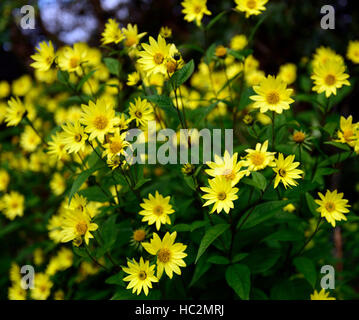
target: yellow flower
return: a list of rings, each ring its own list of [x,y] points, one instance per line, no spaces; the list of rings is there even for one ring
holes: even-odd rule
[[[296,207],[291,203],[289,203],[289,204],[284,207],[283,206],[283,211],[289,212],[291,213],[295,211],[296,209]]]
[[[0,209],[7,218],[11,220],[14,220],[16,216],[23,216],[24,210],[24,196],[15,191],[11,191],[9,194],[5,194],[1,200],[0,203]]]
[[[26,111],[25,107],[20,99],[17,96],[16,98],[12,97],[8,102],[8,106],[6,109],[5,121],[7,124],[7,126],[15,126],[19,124],[23,117]]]
[[[129,24],[128,23],[127,28],[122,28],[122,31],[125,37],[124,45],[127,47],[136,47],[139,43],[141,38],[142,38],[148,33],[146,32],[145,32],[138,34],[138,28],[136,24],[132,26],[133,25]]]
[[[227,55],[227,49],[222,45],[220,45],[216,47],[215,52],[215,56],[221,58],[225,57],[226,53]]]
[[[237,193],[239,188],[232,187],[232,181],[223,176],[217,176],[213,179],[208,180],[210,187],[201,187],[201,190],[206,193],[201,198],[208,200],[202,206],[206,206],[214,204],[212,209],[210,213],[217,211],[218,215],[223,209],[228,215],[230,209],[234,208],[233,200],[238,199]]]
[[[254,86],[259,85],[262,80],[265,79],[265,74],[263,71],[259,70],[255,69],[257,70],[252,70],[245,73],[245,79],[248,85],[250,86]]]
[[[141,100],[141,98],[137,98],[136,100],[135,98],[135,103],[130,102],[129,110],[130,120],[135,120],[136,122],[136,126],[146,126],[147,122],[153,120],[154,118],[153,109],[150,103],[145,99]]]
[[[79,121],[74,122],[76,123],[69,122],[65,123],[62,127],[64,131],[61,136],[62,140],[62,142],[64,145],[66,150],[70,153],[76,153],[85,149],[86,139],[87,141],[88,136],[84,133],[84,129],[79,122]]]
[[[279,159],[275,159],[276,166],[272,169],[277,174],[274,183],[274,188],[276,188],[280,182],[283,183],[284,187],[287,188],[287,186],[295,186],[299,184],[294,179],[300,179],[303,172],[302,170],[296,169],[300,164],[299,162],[294,162],[295,155],[290,155],[284,159],[283,153],[279,153],[278,158]]]
[[[17,284],[13,284],[8,290],[8,299],[11,300],[26,300],[26,290],[25,290],[21,287],[20,282]]]
[[[61,229],[62,220],[63,216],[61,214],[59,215],[53,215],[49,220],[49,224],[48,222],[47,228],[49,232],[49,238],[55,242],[56,243],[57,243],[61,242],[62,238],[62,234]]]
[[[215,161],[206,163],[209,168],[204,171],[209,175],[213,177],[220,176],[224,176],[228,180],[230,180],[233,186],[237,184],[242,177],[247,174],[247,170],[241,170],[243,163],[242,161],[237,162],[238,154],[237,152],[231,157],[228,151],[226,150],[223,158],[215,154]]]
[[[172,35],[172,29],[166,26],[162,26],[164,27],[161,27],[159,34],[164,38],[170,38]]]
[[[231,40],[230,44],[230,48],[234,50],[239,51],[243,49],[247,46],[248,42],[247,37],[243,34],[239,34],[241,35],[235,35]]]
[[[87,54],[86,47],[85,47],[79,43],[74,43],[73,48],[69,47],[66,47],[61,50],[60,51],[58,59],[58,63],[61,70],[71,72],[75,72],[78,74],[82,74],[81,65],[82,63],[86,62],[86,58]]]
[[[359,62],[359,41],[350,41],[348,46],[347,53],[347,58],[353,62],[353,63],[358,64]]]
[[[92,139],[98,138],[101,143],[104,141],[104,136],[109,133],[113,133],[115,130],[115,126],[118,122],[118,118],[115,115],[115,111],[113,107],[104,99],[99,99],[95,102],[89,101],[89,106],[82,104],[81,106],[83,110],[82,115],[80,122],[86,126],[85,131],[88,133],[90,133],[89,140],[94,140]]]
[[[125,132],[124,131],[121,135],[119,130],[118,128],[113,136],[108,138],[108,143],[107,143],[103,146],[105,149],[102,156],[104,157],[107,156],[108,158],[112,158],[116,156],[125,155],[125,148],[130,145],[129,142],[125,141],[125,140],[127,133]]]
[[[319,293],[315,290],[314,289],[314,293],[310,295],[310,299],[313,300],[335,300],[337,299],[333,297],[329,297],[329,292],[325,292],[325,289],[322,289]]]
[[[235,0],[236,5],[237,3],[236,9],[242,12],[246,12],[246,18],[248,18],[252,15],[258,15],[262,13],[262,11],[266,11],[265,4],[269,1],[267,0]]]
[[[260,112],[264,113],[269,110],[281,114],[285,110],[290,109],[290,104],[294,102],[290,97],[293,91],[292,89],[287,89],[287,84],[280,79],[269,75],[268,77],[263,79],[258,86],[253,87],[254,91],[258,94],[250,97],[251,100],[256,101],[253,105],[254,108],[259,108]]]
[[[42,264],[43,264],[44,260],[44,253],[42,249],[40,248],[36,248],[33,253],[33,256],[34,264],[38,266]]]
[[[87,212],[82,211],[78,210],[67,210],[64,214],[63,219],[61,223],[61,228],[62,228],[61,232],[62,236],[61,242],[66,242],[71,241],[77,238],[84,237],[85,242],[88,246],[89,240],[94,237],[89,231],[94,231],[98,229],[98,225],[94,223],[91,223],[91,219]]]
[[[12,262],[10,269],[9,275],[10,279],[13,284],[20,284],[22,275],[21,276],[20,269],[19,265],[14,262]]]
[[[50,295],[53,284],[50,279],[49,276],[43,273],[36,273],[35,278],[34,285],[34,289],[31,290],[31,297],[36,300],[46,300],[49,296]]]
[[[125,37],[119,26],[119,25],[117,21],[113,19],[109,19],[105,26],[105,29],[103,33],[102,32],[102,37],[101,42],[104,44],[108,44],[113,43],[117,44],[122,41]]]
[[[2,191],[6,191],[10,180],[10,177],[7,171],[3,169],[0,169],[0,192]]]
[[[57,196],[63,194],[66,189],[66,180],[63,176],[63,175],[57,172],[55,172],[50,182],[50,187],[53,193]]]
[[[140,51],[138,54],[140,58],[138,62],[148,77],[153,73],[161,73],[166,76],[167,70],[166,63],[167,65],[167,60],[170,56],[170,51],[172,44],[166,44],[166,40],[159,35],[157,42],[153,37],[149,37],[149,44],[145,43],[141,44],[144,51]]]
[[[137,249],[141,251],[143,249],[142,244],[150,235],[147,229],[145,228],[141,228],[134,230],[134,231],[130,240],[130,244]]]
[[[7,97],[10,93],[10,86],[8,82],[4,80],[0,81],[0,99]]]
[[[296,81],[297,75],[297,69],[296,65],[291,63],[287,63],[287,64],[282,65],[279,70],[278,77],[279,78],[283,81],[289,85],[290,85]]]
[[[21,134],[20,139],[20,145],[23,149],[24,150],[29,152],[33,152],[41,142],[41,140],[39,136],[37,134],[31,127],[32,126],[25,126],[24,132]]]
[[[268,146],[268,140],[266,140],[263,144],[257,143],[256,146],[255,150],[251,149],[246,149],[247,154],[243,159],[245,160],[243,164],[245,166],[247,166],[249,171],[256,171],[261,170],[269,166],[273,167],[275,165],[274,158],[275,152],[267,152]]]
[[[350,82],[348,81],[349,75],[345,73],[345,65],[338,63],[338,61],[331,59],[325,63],[314,66],[313,74],[310,79],[314,80],[314,87],[311,89],[319,93],[325,92],[327,98],[333,94],[336,95],[338,89],[345,85],[350,86]]]
[[[321,48],[317,48],[315,53],[313,57],[312,65],[313,67],[317,67],[318,65],[322,65],[327,63],[328,61],[333,60],[337,62],[339,64],[344,64],[344,60],[342,56],[338,55],[335,51],[328,47],[319,47]]]
[[[145,262],[141,256],[139,263],[135,261],[135,258],[131,261],[127,261],[127,267],[122,267],[123,271],[130,275],[128,275],[122,280],[129,282],[127,289],[132,289],[132,293],[136,292],[138,296],[141,293],[142,289],[147,297],[150,288],[152,288],[152,282],[158,282],[158,279],[155,277],[154,272],[155,265],[150,266],[148,259]]]
[[[207,1],[208,0],[184,0],[181,4],[183,8],[182,11],[185,15],[184,19],[189,22],[196,21],[197,26],[200,26],[204,15],[211,15],[212,13],[208,10],[206,5]]]
[[[32,84],[32,80],[30,76],[31,75],[26,74],[13,81],[12,86],[12,92],[14,96],[24,96],[30,91]]]
[[[141,82],[141,78],[139,73],[138,72],[134,72],[130,74],[128,74],[127,85],[130,86],[136,86]]]
[[[35,62],[32,63],[31,66],[36,69],[42,71],[48,71],[53,63],[56,56],[55,51],[53,47],[52,42],[47,43],[44,41],[40,43],[39,44],[39,48],[36,48],[37,53],[31,56],[31,57]]]
[[[147,221],[149,225],[156,224],[156,229],[159,231],[161,224],[171,224],[171,221],[168,215],[173,213],[174,211],[171,204],[169,204],[170,196],[164,197],[157,192],[156,190],[155,194],[155,198],[150,192],[149,199],[143,199],[144,202],[139,205],[145,210],[140,211],[139,214],[144,216],[142,219],[143,223]]]
[[[188,255],[184,251],[186,250],[187,246],[180,243],[175,243],[177,232],[171,233],[167,232],[162,240],[160,238],[157,233],[154,233],[152,238],[149,243],[142,243],[142,245],[145,249],[148,252],[152,255],[157,255],[157,278],[160,279],[164,270],[171,280],[173,276],[173,272],[181,276],[181,271],[179,267],[186,267],[186,263],[182,260]]]
[[[68,160],[69,158],[65,148],[65,144],[63,143],[64,133],[62,132],[56,132],[55,134],[51,136],[51,141],[48,142],[48,155],[49,153],[51,159],[56,160]]]
[[[318,192],[318,194],[321,200],[317,199],[314,201],[320,206],[316,210],[321,213],[321,217],[325,217],[328,222],[335,228],[336,221],[347,220],[346,216],[343,214],[350,211],[346,208],[351,206],[347,204],[349,200],[343,199],[343,193],[337,193],[337,190],[331,191],[327,190],[325,197],[322,193]]]
[[[338,135],[338,139],[333,141],[344,143],[345,143],[353,147],[355,144],[355,135],[356,131],[359,127],[359,123],[357,123],[353,124],[352,120],[353,120],[352,116],[350,116],[346,119],[345,117],[341,116],[340,121],[340,129],[337,134]]]

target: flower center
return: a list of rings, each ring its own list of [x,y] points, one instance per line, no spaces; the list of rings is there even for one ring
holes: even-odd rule
[[[285,177],[286,175],[286,170],[284,169],[279,169],[278,173],[281,177]]]
[[[335,204],[332,202],[327,202],[325,205],[326,210],[329,212],[333,212],[335,209]]]
[[[161,53],[156,53],[154,56],[154,62],[159,65],[163,63],[164,57]]]
[[[146,231],[142,229],[137,229],[139,230],[135,230],[133,235],[133,239],[136,241],[140,242],[144,240],[146,236]]]
[[[264,161],[264,156],[260,152],[256,152],[251,155],[251,159],[252,163],[256,166],[262,165]]]
[[[75,142],[81,142],[82,139],[82,135],[80,134],[76,134],[74,137]]]
[[[328,75],[327,75],[325,79],[325,83],[330,86],[334,85],[336,81],[336,77],[334,75],[330,74]]]
[[[136,44],[137,42],[137,38],[135,37],[130,37],[128,38],[127,38],[125,42],[125,46],[130,47]]]
[[[79,235],[83,235],[85,234],[87,230],[87,226],[86,222],[79,222],[76,226],[76,231],[77,231]]]
[[[17,209],[19,206],[19,204],[14,202],[14,203],[11,204],[11,208],[13,209]]]
[[[279,96],[278,92],[272,91],[273,92],[269,92],[266,96],[266,99],[268,103],[269,104],[273,105],[277,104],[280,100],[280,96]]]
[[[161,248],[157,254],[157,257],[160,262],[166,263],[170,260],[171,254],[171,252],[166,248],[162,248],[162,250]]]
[[[352,130],[350,129],[346,129],[348,130],[344,130],[343,135],[344,139],[348,142],[351,142],[352,138],[354,134]]]
[[[113,154],[118,154],[122,149],[122,143],[119,141],[113,141],[110,145],[110,149]]]
[[[141,280],[145,280],[147,277],[147,275],[145,271],[140,271],[138,275],[139,279]]]
[[[201,12],[202,8],[200,5],[195,5],[194,8],[194,12],[197,14]]]
[[[254,0],[248,0],[247,3],[247,7],[250,9],[254,9],[256,6],[256,1]]]
[[[170,60],[170,61],[167,62],[167,71],[170,73],[174,73],[176,70],[177,64],[174,62]]]
[[[78,65],[79,59],[77,57],[73,57],[71,58],[69,63],[71,68],[75,68],[79,66]]]
[[[234,180],[235,176],[235,172],[233,170],[227,169],[224,171],[224,175],[227,180]]]
[[[101,116],[97,116],[94,120],[94,125],[98,130],[102,130],[106,128],[108,124],[108,120],[105,116],[99,115]]]
[[[217,195],[218,200],[222,201],[226,199],[226,193],[224,192],[219,192]]]
[[[293,135],[293,140],[298,143],[302,143],[305,139],[305,134],[302,132],[295,132]]]
[[[161,216],[163,213],[163,207],[161,206],[156,206],[155,208],[154,206],[153,213],[157,216]]]
[[[142,118],[142,112],[138,111],[137,112],[136,110],[135,115],[137,118]]]

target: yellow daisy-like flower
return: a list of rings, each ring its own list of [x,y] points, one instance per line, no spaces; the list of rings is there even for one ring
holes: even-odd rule
[[[141,38],[142,38],[148,33],[146,32],[145,32],[138,34],[138,29],[137,25],[128,24],[127,27],[128,28],[122,28],[122,31],[125,37],[124,45],[127,47],[136,47],[139,43]]]
[[[25,199],[24,196],[19,193],[15,191],[11,191],[9,194],[5,194],[2,198],[0,202],[0,209],[3,213],[8,219],[13,220],[18,216],[23,216],[24,210],[24,203]]]
[[[328,47],[322,47],[324,46],[317,48],[316,51],[313,56],[313,60],[312,63],[313,67],[317,67],[318,65],[322,65],[327,63],[328,61],[333,60],[337,62],[339,64],[344,64],[344,60],[342,56],[338,55],[335,51]]]
[[[102,34],[102,38],[101,40],[102,44],[108,44],[113,43],[117,44],[122,41],[125,37],[125,36],[121,30],[117,21],[113,19],[109,19],[105,26],[105,30]]]
[[[51,136],[51,141],[48,142],[48,153],[51,159],[63,161],[69,159],[68,155],[65,148],[65,144],[63,142],[63,132],[56,132],[55,134]]]
[[[21,134],[20,139],[20,145],[22,148],[24,150],[28,152],[33,152],[41,142],[41,140],[39,136],[37,134],[31,127],[32,126],[25,126],[24,132]]]
[[[208,200],[202,206],[206,206],[214,204],[210,213],[217,211],[218,215],[223,209],[228,215],[230,209],[234,208],[233,200],[238,199],[237,193],[239,188],[232,187],[232,181],[223,176],[217,176],[213,179],[208,180],[210,187],[201,187],[201,190],[206,193],[201,198]]]
[[[53,176],[50,182],[50,187],[53,193],[57,196],[61,195],[66,189],[66,179],[60,173],[56,172]]]
[[[246,149],[247,154],[243,159],[245,160],[243,164],[245,166],[247,166],[249,171],[256,171],[261,170],[269,166],[273,167],[275,165],[274,158],[275,152],[267,152],[268,146],[268,140],[266,140],[263,144],[257,143],[255,149]]]
[[[145,262],[141,256],[139,263],[134,260],[127,262],[128,267],[122,267],[123,271],[130,275],[128,275],[122,280],[129,282],[127,289],[132,289],[132,293],[136,292],[138,296],[142,290],[147,297],[150,288],[152,288],[152,282],[158,282],[158,280],[154,274],[155,265],[150,266],[148,259]]]
[[[36,69],[42,71],[48,71],[51,67],[53,63],[56,56],[54,48],[51,41],[50,40],[48,44],[44,41],[40,43],[39,44],[39,48],[36,48],[37,53],[31,56],[31,57],[35,62],[32,63],[31,66]]]
[[[7,171],[3,169],[0,169],[0,192],[2,191],[6,191],[9,183],[10,181],[10,177]]]
[[[347,53],[347,58],[353,62],[353,63],[358,64],[359,62],[359,41],[350,41],[348,46]]]
[[[130,102],[129,111],[130,119],[128,120],[135,120],[136,122],[136,126],[146,126],[147,122],[153,120],[154,116],[153,109],[150,103],[145,99],[141,100],[141,98],[137,98],[136,100],[135,98],[135,103]]]
[[[322,193],[318,192],[320,199],[316,199],[315,201],[320,207],[316,210],[321,213],[321,217],[325,217],[328,222],[335,228],[336,221],[347,220],[346,216],[343,214],[350,211],[346,208],[350,207],[347,200],[343,198],[344,193],[337,193],[337,190],[331,191],[327,190],[325,197]]]
[[[354,117],[350,116],[346,119],[345,117],[341,116],[340,121],[340,129],[337,134],[338,135],[338,139],[333,141],[349,144],[348,145],[353,147],[355,144],[355,140],[356,136],[355,135],[356,131],[359,127],[359,123],[354,123],[353,125],[353,118]]]
[[[23,117],[26,111],[25,107],[21,100],[17,96],[16,98],[12,97],[8,102],[8,106],[6,109],[5,121],[7,124],[7,126],[15,126],[19,124]]]
[[[60,51],[58,59],[58,64],[61,70],[71,72],[76,72],[77,74],[81,74],[82,72],[81,68],[81,64],[87,61],[87,50],[85,46],[84,46],[80,43],[74,43],[73,48],[69,47],[62,48]]]
[[[83,104],[81,105],[83,112],[82,111],[80,122],[86,126],[85,131],[90,134],[89,136],[89,140],[94,140],[92,139],[98,138],[101,143],[104,141],[104,136],[109,133],[113,133],[115,130],[115,126],[118,122],[118,118],[115,115],[115,111],[113,107],[104,99],[98,99],[95,103],[90,100],[88,106]]]
[[[290,104],[294,102],[290,97],[293,92],[293,89],[287,89],[287,84],[280,79],[270,75],[266,78],[262,79],[259,85],[253,87],[254,91],[258,94],[250,97],[251,100],[256,101],[253,105],[254,108],[259,108],[261,113],[265,113],[269,110],[281,114],[285,110],[290,109]]]
[[[69,152],[70,153],[76,153],[80,151],[84,151],[86,143],[87,138],[88,138],[87,134],[85,134],[84,129],[79,122],[79,121],[74,122],[76,123],[69,122],[65,123],[61,128],[65,131],[61,134],[61,140],[64,145],[65,150]]]
[[[140,211],[139,214],[144,216],[142,219],[143,222],[147,221],[149,225],[156,224],[156,229],[159,231],[161,224],[171,224],[171,221],[168,215],[174,213],[172,206],[169,202],[170,200],[170,196],[164,197],[157,192],[156,190],[155,194],[155,198],[150,192],[148,199],[143,199],[144,202],[139,205],[145,210]]]
[[[296,169],[300,164],[299,162],[294,162],[295,155],[290,155],[284,159],[283,153],[279,153],[278,157],[275,161],[276,166],[272,170],[277,174],[274,183],[274,188],[276,188],[281,181],[286,189],[288,185],[289,186],[295,186],[299,184],[294,179],[300,179],[303,172],[302,170]]]
[[[345,85],[350,86],[350,82],[348,81],[349,75],[345,73],[345,65],[339,63],[336,60],[332,59],[323,64],[319,64],[314,67],[313,72],[311,79],[314,80],[314,87],[311,89],[319,94],[325,92],[327,98],[331,96],[332,94],[336,95],[338,89]]]
[[[49,296],[51,292],[51,289],[53,285],[52,281],[50,279],[49,275],[42,273],[36,273],[34,284],[34,289],[31,290],[31,297],[36,300],[46,300]]]
[[[26,300],[26,298],[27,292],[20,286],[19,282],[18,284],[14,283],[8,290],[8,299],[11,300]]]
[[[89,215],[86,211],[76,210],[68,210],[63,214],[63,219],[61,223],[61,229],[62,227],[61,233],[62,237],[61,242],[67,242],[71,241],[75,239],[84,237],[85,243],[88,244],[90,239],[94,237],[89,231],[94,231],[98,229],[98,225],[94,223],[91,223],[91,219]]]
[[[247,46],[248,42],[247,37],[243,34],[239,34],[241,35],[235,35],[231,40],[230,44],[230,48],[234,50],[239,51],[243,49]]]
[[[282,65],[279,70],[278,77],[279,78],[289,85],[293,84],[296,80],[297,76],[297,67],[295,64],[291,63],[287,63],[287,64]]]
[[[145,249],[148,252],[152,255],[157,255],[157,278],[160,279],[164,270],[171,280],[174,273],[181,275],[181,271],[179,267],[186,267],[186,264],[183,259],[188,255],[184,251],[186,250],[187,246],[180,243],[175,243],[177,232],[171,233],[167,232],[162,240],[160,238],[157,233],[154,233],[152,238],[149,243],[142,243],[142,245]]]
[[[172,35],[172,29],[166,26],[162,26],[164,27],[161,27],[159,34],[164,38],[170,38]]]
[[[315,289],[314,292],[314,293],[310,295],[310,299],[313,300],[335,300],[337,299],[333,297],[329,297],[329,292],[325,292],[325,289],[323,289],[319,292],[318,293]]]
[[[149,37],[149,44],[145,43],[141,44],[144,51],[140,51],[138,54],[140,58],[138,61],[144,72],[149,76],[154,73],[160,73],[166,76],[167,72],[167,60],[170,56],[170,50],[172,45],[166,43],[165,39],[159,35],[157,42],[153,37]]]
[[[127,85],[130,86],[136,86],[141,82],[141,78],[139,73],[138,72],[134,72],[130,74],[128,74]]]
[[[189,22],[196,21],[197,26],[200,26],[204,15],[211,15],[212,13],[208,10],[206,5],[207,1],[208,0],[184,0],[181,4],[183,8],[182,11],[185,15],[184,19]]]
[[[262,13],[262,11],[266,10],[265,4],[269,1],[267,0],[235,0],[236,5],[237,3],[236,9],[242,12],[246,12],[246,18],[248,18],[252,15],[258,15]]]
[[[8,82],[4,80],[0,81],[0,99],[7,97],[10,93],[10,86]]]
[[[103,157],[107,156],[108,158],[112,158],[116,156],[125,155],[125,148],[131,144],[125,140],[127,133],[127,132],[120,133],[119,129],[118,128],[113,136],[108,138],[108,142],[104,146],[105,149],[103,153]]]
[[[236,185],[242,177],[248,173],[246,169],[241,171],[243,165],[243,161],[237,161],[238,157],[238,153],[236,153],[231,157],[228,151],[226,150],[223,158],[215,154],[215,161],[206,163],[209,168],[204,171],[209,175],[213,177],[219,176],[223,176],[227,179],[231,181],[232,186]]]

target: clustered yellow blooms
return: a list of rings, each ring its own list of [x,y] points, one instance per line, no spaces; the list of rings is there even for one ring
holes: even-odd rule
[[[346,118],[342,116],[341,115],[340,122],[340,128],[337,133],[338,138],[334,140],[334,141],[346,144],[353,148],[356,153],[359,154],[359,122],[355,123],[353,123],[353,118],[354,117],[350,116]]]

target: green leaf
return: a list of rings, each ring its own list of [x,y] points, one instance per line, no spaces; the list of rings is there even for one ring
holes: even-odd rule
[[[103,191],[97,186],[92,186],[85,189],[78,191],[78,194],[83,196],[89,201],[103,202],[107,202],[109,201],[109,197],[105,195]]]
[[[216,45],[214,42],[207,50],[204,58],[205,63],[208,65],[210,64],[213,58],[215,53]]]
[[[232,259],[232,263],[236,263],[242,260],[248,256],[248,253],[238,253],[240,254],[236,254]]]
[[[76,90],[79,91],[80,91],[82,87],[91,77],[97,70],[96,68],[95,70],[93,70],[86,75],[82,78],[81,79],[78,84]]]
[[[195,119],[195,125],[200,124],[216,106],[218,105],[219,101],[216,102],[211,104],[210,106],[206,107],[201,107],[194,110],[192,114],[193,114],[193,118]]]
[[[294,264],[298,272],[302,273],[306,279],[311,285],[314,289],[315,287],[317,276],[316,269],[314,264],[313,261],[305,257],[298,257],[293,260],[293,264]]]
[[[69,76],[68,72],[60,70],[58,70],[57,73],[57,78],[59,82],[63,84],[68,85],[69,77]]]
[[[252,172],[252,179],[254,183],[254,186],[263,191],[265,190],[267,185],[267,181],[266,179],[261,173],[257,172]]]
[[[192,279],[189,285],[190,288],[194,283],[195,283],[208,271],[211,266],[211,265],[206,259],[202,259],[196,266]]]
[[[331,145],[345,151],[351,151],[351,148],[346,144],[345,144],[338,142],[332,141],[323,142],[326,143],[324,144]]]
[[[272,268],[276,263],[280,257],[282,255],[281,254],[280,250],[276,249],[266,248],[260,248],[262,249],[253,250],[250,255],[243,260],[243,264],[244,262],[250,269],[252,274],[262,274],[266,272]]]
[[[232,265],[227,268],[225,275],[226,280],[228,284],[236,293],[241,299],[245,300],[249,300],[249,295],[251,283],[250,280],[250,270],[246,265],[242,264],[235,264],[237,265]]]
[[[230,11],[224,10],[226,11],[223,11],[217,15],[208,23],[204,29],[207,30],[208,30],[213,27],[214,24],[221,19],[224,15],[228,13]]]
[[[134,190],[137,190],[138,189],[146,183],[152,180],[149,178],[142,178],[144,179],[140,179],[139,182],[138,180],[134,188]]]
[[[215,255],[217,256],[213,256],[206,260],[209,262],[213,264],[225,265],[230,263],[230,260],[229,262],[228,258],[221,256]]]
[[[312,197],[310,193],[306,192],[305,195],[307,204],[310,211],[313,215],[313,216],[317,217],[319,213],[319,212],[315,210],[319,207],[318,206],[315,202],[314,198]]]
[[[322,176],[330,175],[335,173],[339,171],[338,169],[330,168],[318,168],[315,172],[315,174],[313,178],[313,182],[317,182],[320,183],[321,181]]]
[[[170,89],[178,88],[190,78],[194,71],[194,61],[192,60],[189,62],[179,70],[175,72],[172,76],[169,81],[172,86],[172,88]]]
[[[198,260],[210,245],[213,241],[214,241],[230,227],[230,225],[228,224],[218,224],[208,229],[205,234],[200,244],[196,259],[195,258],[195,262],[196,264]]]
[[[153,95],[149,96],[146,96],[145,98],[156,105],[160,108],[164,110],[168,115],[172,117],[172,116],[177,117],[177,113],[175,109],[175,107],[171,98],[167,96],[161,95]]]
[[[331,136],[333,135],[335,130],[337,127],[337,123],[335,122],[328,122],[323,128],[324,132],[325,131]]]
[[[104,62],[107,67],[108,68],[110,73],[118,77],[120,73],[120,64],[118,60],[113,58],[107,58],[109,57],[105,58],[104,57]]]
[[[303,234],[293,229],[283,229],[285,230],[280,230],[271,234],[262,240],[265,241],[274,241],[272,240],[285,242],[288,241],[302,241],[304,238]]]
[[[97,166],[93,168],[91,168],[80,173],[73,183],[72,187],[70,191],[69,198],[69,205],[71,202],[72,198],[75,194],[80,188],[87,179],[96,171],[104,167],[103,166],[102,164],[101,166]]]
[[[119,231],[119,227],[116,223],[116,216],[117,215],[113,214],[104,222],[101,228],[101,233],[103,241],[104,242],[102,247],[107,249],[111,249],[115,243],[116,242]]]
[[[125,281],[124,283],[123,278],[125,275],[124,271],[121,270],[120,272],[115,274],[111,276],[105,280],[105,283],[110,284],[121,285],[119,286],[125,287]]]

